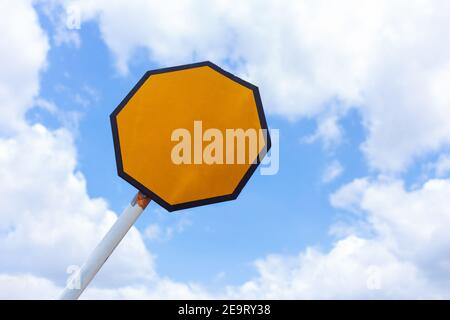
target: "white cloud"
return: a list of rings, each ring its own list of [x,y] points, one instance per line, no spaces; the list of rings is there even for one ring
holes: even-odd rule
[[[381,179],[371,182],[366,179],[358,179],[338,190],[332,197],[332,204],[346,210],[358,210],[367,214],[359,218],[365,220],[365,224],[352,223],[348,229],[348,234],[334,243],[331,250],[325,251],[311,247],[293,257],[273,255],[256,262],[259,276],[238,287],[228,287],[229,296],[242,296],[250,298],[435,298],[449,298],[450,270],[449,248],[450,246],[448,198],[450,191],[450,180],[430,180],[418,189],[407,191],[401,181]],[[367,224],[371,230],[366,230]]]
[[[444,155],[440,155],[436,163],[432,164],[432,169],[434,169],[435,175],[438,177],[444,177],[450,174],[450,155],[446,154],[442,154]]]
[[[33,99],[38,93],[39,89],[39,72],[45,67],[46,61],[46,55],[49,47],[47,37],[38,25],[38,18],[29,1],[0,1],[0,8],[1,17],[0,22],[0,30],[2,30],[0,37],[0,60],[2,63],[2,70],[0,74],[0,134],[9,134],[14,131],[25,126],[24,116],[27,110],[31,107]]]
[[[149,284],[141,284],[125,285],[120,287],[108,288],[90,287],[82,294],[81,299],[163,299],[204,299],[209,297],[208,293],[202,288],[194,284],[177,283],[163,278]],[[54,284],[54,283],[46,278],[38,277],[31,274],[0,274],[0,299],[54,299],[62,292],[63,288]]]
[[[77,7],[68,5],[66,8],[62,8],[59,1],[51,0],[35,0],[35,3],[38,3],[42,13],[44,13],[51,24],[53,29],[52,36],[53,43],[57,46],[66,45],[72,46],[75,48],[80,48],[81,44],[81,38],[78,32],[81,21],[81,13]]]
[[[58,110],[57,106],[52,102],[47,100],[40,97],[38,97],[34,102],[34,106],[41,109],[46,111],[52,114],[56,113]]]
[[[125,286],[117,288],[105,289],[91,288],[83,297],[83,299],[210,299],[211,297],[210,293],[203,288],[195,284],[187,283],[178,283],[166,278],[162,278],[152,284]]]
[[[302,138],[301,141],[305,143],[315,143],[318,141],[322,141],[323,145],[327,150],[332,149],[336,147],[341,143],[343,134],[342,129],[338,123],[339,117],[336,112],[332,112],[318,118],[316,131],[311,135]]]
[[[334,196],[334,203],[345,209],[352,207],[356,207],[367,213],[367,220],[372,226],[373,230],[384,244],[397,255],[405,259],[411,259],[419,264],[428,263],[429,273],[436,272],[436,267],[448,268],[449,263],[447,246],[450,242],[450,236],[448,232],[448,226],[450,222],[450,212],[448,208],[448,194],[450,190],[450,180],[436,180],[428,180],[421,188],[409,191],[405,190],[402,182],[397,180],[390,181],[368,182],[364,191],[358,190],[353,197],[348,197],[348,193],[354,183],[359,184],[360,179],[350,184],[350,188],[345,187],[337,192]]]
[[[345,208],[347,210],[355,212],[358,208],[358,201],[368,186],[369,183],[367,179],[356,179],[351,183],[346,185],[340,188],[339,191],[334,194],[330,197],[330,201],[333,206],[339,208]]]
[[[412,263],[400,261],[381,244],[377,242],[353,236],[350,236],[335,243],[332,249],[327,253],[313,248],[309,248],[297,256],[291,257],[272,255],[255,263],[259,274],[258,277],[245,283],[241,287],[228,287],[228,295],[257,299],[332,299],[337,298],[342,299],[409,298],[417,298],[424,295],[431,296],[429,288],[421,274]]]
[[[323,173],[322,178],[322,182],[325,183],[329,183],[333,181],[342,174],[343,170],[344,170],[342,166],[339,161],[335,160],[334,160],[326,167]]]
[[[83,20],[97,19],[104,40],[115,56],[118,70],[126,72],[136,50],[146,47],[150,59],[164,66],[206,59],[210,59],[229,68],[260,86],[266,110],[294,119],[300,117],[314,117],[336,111],[336,116],[343,116],[349,108],[357,108],[361,113],[367,136],[362,148],[373,168],[388,172],[402,171],[417,158],[450,143],[450,121],[447,115],[450,105],[450,44],[447,40],[447,31],[450,27],[450,3],[444,0],[416,1],[405,0],[289,1],[246,1],[237,6],[233,3],[221,0],[204,2],[193,1],[164,2],[137,0],[91,1],[80,0],[69,2],[80,7]],[[318,136],[331,137],[340,136],[334,121],[319,122]]]
[[[53,282],[45,278],[35,276],[31,274],[0,274],[0,299],[6,300],[7,299],[54,299],[61,292],[61,288],[54,285]]]
[[[191,221],[185,218],[180,218],[178,221],[171,225],[164,225],[161,223],[153,223],[148,225],[143,232],[144,237],[149,240],[154,241],[168,241],[172,239],[174,235],[183,232],[187,227],[191,225]]]
[[[145,228],[144,232],[144,235],[147,239],[152,240],[156,240],[161,239],[163,232],[161,226],[157,224],[150,224]]]
[[[87,195],[86,182],[82,174],[75,169],[76,164],[75,149],[69,133],[62,129],[53,132],[40,125],[35,125],[8,139],[0,139],[0,203],[2,207],[1,215],[0,254],[2,262],[2,271],[11,272],[33,272],[37,275],[63,280],[67,266],[81,263],[115,220],[115,214],[109,210],[103,199],[92,199]],[[134,280],[151,279],[155,274],[153,267],[153,259],[147,251],[137,230],[133,229],[118,249],[117,258],[112,257],[105,270],[104,278],[112,277],[104,283],[128,283]],[[113,272],[120,275],[112,279]]]

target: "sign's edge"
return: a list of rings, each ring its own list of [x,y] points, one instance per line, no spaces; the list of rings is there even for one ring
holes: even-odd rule
[[[224,70],[215,64],[209,61],[200,62],[151,70],[146,72],[132,89],[114,110],[110,115],[110,120],[112,132],[116,162],[117,172],[120,177],[148,196],[165,209],[170,212],[202,206],[217,203],[234,200],[237,198],[257,168],[264,157],[271,147],[271,139],[258,87]],[[255,162],[251,164],[246,172],[234,190],[231,194],[215,197],[191,201],[173,205],[167,202],[126,173],[123,168],[118,127],[116,118],[119,113],[139,89],[151,75],[207,66],[218,72],[224,76],[252,90],[255,100],[259,121],[262,129],[266,130],[265,141],[265,146],[259,154]]]

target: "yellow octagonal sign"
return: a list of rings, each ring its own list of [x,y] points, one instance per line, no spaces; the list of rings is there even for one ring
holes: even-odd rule
[[[187,65],[148,71],[110,116],[112,126],[118,174],[124,179],[169,211],[178,210],[223,201],[236,199],[244,186],[270,147],[270,139],[259,92],[257,87],[225,71],[209,61]]]

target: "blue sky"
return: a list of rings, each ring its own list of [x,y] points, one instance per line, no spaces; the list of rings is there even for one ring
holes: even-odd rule
[[[164,6],[155,2],[131,1],[127,7],[120,1],[107,2],[67,1],[61,4],[51,1],[25,1],[19,5],[3,5],[30,22],[22,37],[16,45],[24,50],[16,59],[6,56],[5,66],[11,64],[10,80],[17,74],[31,87],[28,101],[7,105],[19,90],[11,84],[0,99],[10,110],[26,110],[12,115],[18,124],[0,122],[0,156],[4,214],[0,240],[5,245],[0,257],[32,250],[35,254],[25,260],[18,258],[0,265],[0,288],[29,288],[26,293],[12,289],[11,296],[30,297],[41,293],[49,298],[64,285],[67,265],[81,263],[111,223],[137,191],[117,176],[109,115],[147,70],[205,60],[211,61],[260,87],[269,127],[280,130],[279,172],[272,176],[254,175],[237,200],[169,214],[153,202],[139,219],[137,225],[86,292],[87,298],[180,297],[235,297],[310,298],[449,297],[444,285],[450,281],[447,253],[449,213],[448,209],[450,124],[445,118],[450,110],[448,87],[450,83],[450,59],[436,52],[450,52],[450,47],[438,40],[447,21],[440,1],[417,2],[406,10],[404,1],[384,2],[367,1],[365,7],[346,0],[339,8],[327,2],[288,2],[288,15],[272,1],[250,1],[237,10],[221,3],[199,10],[196,0]],[[41,195],[34,208],[6,205],[6,196],[17,191]],[[36,172],[40,166],[48,179],[39,175],[14,189],[5,181],[22,179],[20,172]],[[27,235],[26,219],[46,224],[36,232],[52,234],[45,240]],[[33,150],[27,143],[46,148],[28,153],[36,167],[29,168],[18,159],[22,147]],[[68,29],[64,22],[73,7],[81,13],[80,29]],[[28,54],[30,42],[42,51],[40,60]],[[47,203],[55,196],[72,208],[59,208]],[[25,220],[13,217],[17,209],[26,212]],[[411,14],[398,20],[392,19],[404,10]],[[422,33],[404,31],[415,25]],[[50,258],[48,263],[35,262],[42,257]],[[69,231],[71,219],[79,219]],[[326,172],[334,168],[335,172],[326,178]],[[32,66],[25,72],[19,65]],[[61,262],[50,264],[59,255]],[[344,9],[356,7],[354,14]],[[55,208],[61,217],[53,218]]]

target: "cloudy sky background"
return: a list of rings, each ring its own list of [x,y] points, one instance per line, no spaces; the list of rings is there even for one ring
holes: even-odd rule
[[[148,1],[140,0],[78,1],[0,0],[0,225],[0,298],[56,298],[65,284],[68,266],[81,264],[136,191],[116,176],[108,115],[147,69],[209,60],[259,86],[270,127],[280,129],[280,172],[274,176],[255,175],[237,201],[169,214],[152,203],[82,297],[91,298],[450,298],[450,55],[450,2],[443,0],[242,1]],[[67,13],[81,12],[81,29],[69,29]]]

